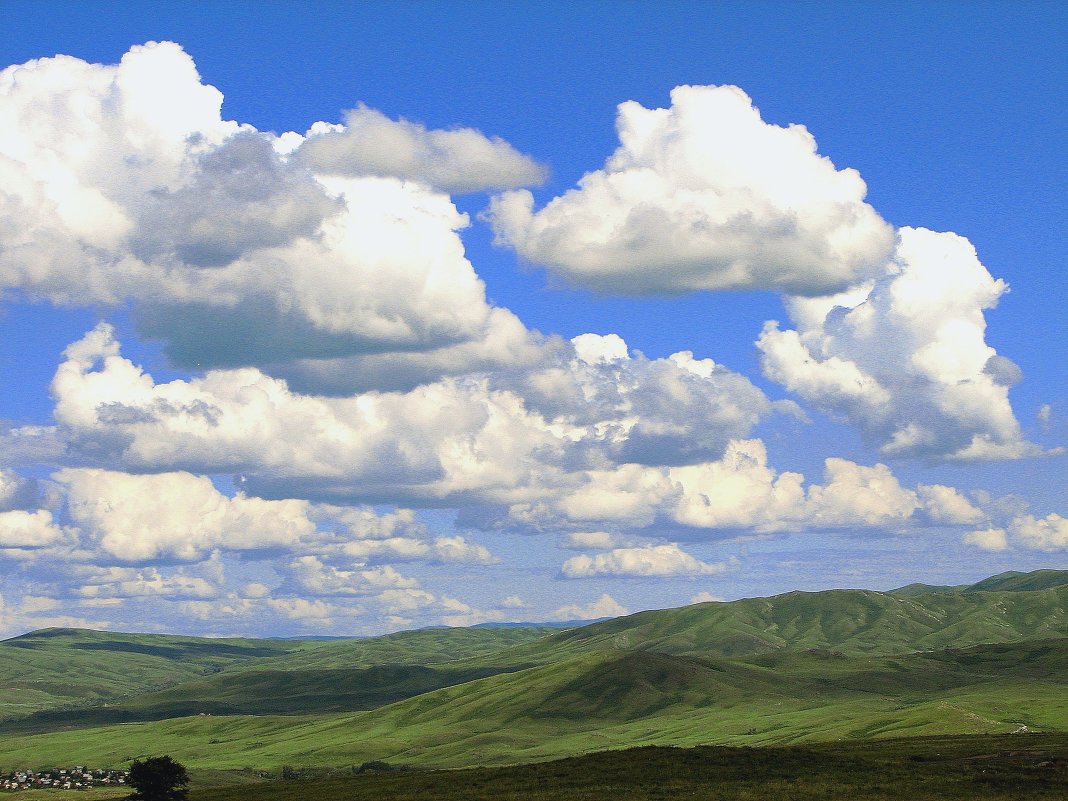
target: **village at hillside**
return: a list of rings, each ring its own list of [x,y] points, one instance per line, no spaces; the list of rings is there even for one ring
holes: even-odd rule
[[[0,773],[0,790],[9,791],[36,789],[61,789],[68,790],[89,789],[93,787],[122,786],[126,784],[128,777],[128,771],[122,770],[89,769],[83,766],[63,769],[57,768],[41,771],[23,770],[13,771],[9,773]]]

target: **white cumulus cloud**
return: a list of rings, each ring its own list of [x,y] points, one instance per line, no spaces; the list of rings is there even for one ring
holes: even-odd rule
[[[617,617],[629,614],[629,610],[623,606],[610,595],[606,593],[596,600],[584,605],[572,604],[563,606],[552,612],[552,618],[556,620],[587,620],[612,617]]]
[[[141,562],[165,557],[187,561],[198,561],[217,548],[237,551],[280,547],[291,548],[301,540],[314,534],[316,528],[307,515],[307,502],[299,500],[270,501],[238,494],[231,498],[218,491],[208,478],[181,472],[138,475],[92,468],[73,468],[59,471],[54,478],[67,488],[68,515],[87,540],[119,562]]]
[[[642,294],[734,289],[773,289],[812,296],[837,291],[874,274],[893,247],[893,230],[864,200],[867,186],[854,169],[839,170],[817,151],[815,139],[803,125],[781,127],[764,122],[748,96],[735,86],[679,86],[672,91],[670,108],[648,109],[633,101],[620,104],[616,124],[621,144],[601,169],[586,173],[576,187],[535,212],[532,195],[523,189],[496,197],[489,213],[499,240],[514,247],[522,257],[546,266],[573,283],[605,291]]]
[[[360,106],[346,114],[344,125],[317,124],[311,128],[296,153],[296,158],[316,172],[323,174],[389,176],[423,182],[442,191],[455,194],[491,189],[509,189],[541,183],[545,177],[545,169],[498,137],[488,137],[474,129],[427,130],[423,125],[404,120],[393,121],[377,110]]]
[[[1014,518],[1011,524],[1010,529],[1015,539],[1028,548],[1045,551],[1051,551],[1068,550],[1068,519],[1056,513],[1052,513],[1043,518],[1036,518],[1031,515],[1024,515]]]
[[[1002,280],[995,280],[979,261],[971,242],[955,234],[905,228],[887,274],[866,286],[843,295],[820,298],[792,298],[787,305],[797,328],[782,330],[776,322],[767,323],[756,345],[762,350],[764,373],[814,406],[857,426],[888,455],[939,457],[958,459],[1015,458],[1040,454],[1042,449],[1024,439],[1008,398],[1009,385],[1019,378],[1019,369],[985,342],[985,311],[994,307],[1008,287]]]
[[[628,548],[619,548],[592,556],[581,555],[570,558],[562,566],[561,573],[568,578],[586,578],[598,576],[640,577],[664,577],[708,575],[722,572],[727,568],[721,563],[712,564],[704,562],[685,552],[676,544]]]
[[[483,284],[466,258],[458,233],[469,221],[434,184],[454,184],[463,177],[492,186],[513,186],[540,175],[538,166],[503,142],[469,130],[431,131],[410,123],[395,123],[366,108],[353,113],[351,130],[311,133],[306,148],[356,148],[370,161],[395,160],[393,169],[357,169],[339,150],[326,175],[315,173],[317,159],[291,157],[282,139],[219,117],[223,94],[202,82],[193,61],[176,43],[154,42],[132,48],[117,65],[98,65],[61,55],[7,68],[0,77],[0,288],[65,305],[131,306],[141,334],[162,339],[172,362],[188,368],[254,365],[335,390],[349,361],[390,352],[408,354],[408,382],[435,378],[438,356],[445,372],[497,363],[507,354],[536,358],[538,345],[513,318],[487,304]]]
[[[962,538],[963,542],[987,551],[1006,551],[1009,547],[1008,538],[1005,530],[1000,528],[988,528],[967,532]]]
[[[337,398],[301,394],[254,368],[211,371],[202,377],[159,383],[122,355],[111,327],[102,324],[68,348],[52,383],[56,418],[70,449],[131,471],[176,471],[246,474],[248,491],[284,497],[302,496],[319,500],[365,498],[388,502],[461,496],[511,502],[548,493],[584,466],[632,462],[655,464],[696,461],[721,455],[731,438],[744,436],[775,408],[762,392],[743,376],[686,352],[655,361],[638,356],[590,363],[563,349],[553,365],[540,370],[445,379],[404,392],[372,392]]]
[[[41,509],[32,511],[16,510],[0,512],[0,554],[9,549],[14,551],[38,549],[58,544],[70,538],[70,533],[54,521],[50,511]]]

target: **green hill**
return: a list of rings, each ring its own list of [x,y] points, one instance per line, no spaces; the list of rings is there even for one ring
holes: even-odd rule
[[[794,592],[767,598],[746,599],[728,603],[705,603],[681,608],[644,612],[562,632],[481,659],[502,663],[545,662],[592,651],[642,650],[678,655],[743,659],[785,650],[828,649],[846,653],[880,655],[1064,636],[1068,635],[1068,585],[1025,592],[930,593],[906,597],[863,590],[834,590],[815,593]]]
[[[0,678],[75,675],[79,666],[96,666],[81,678],[81,709],[47,711],[3,725],[28,736],[0,738],[0,764],[42,765],[60,761],[106,766],[165,752],[198,769],[272,769],[281,764],[336,766],[383,760],[433,767],[524,762],[636,745],[773,744],[867,738],[1068,730],[1068,587],[1056,570],[1005,575],[954,590],[898,594],[856,590],[806,592],[645,612],[564,631],[520,628],[430,629],[364,640],[300,642],[223,640],[48,631],[0,644]],[[124,665],[144,665],[145,677],[121,676]],[[103,688],[126,696],[102,707]],[[149,678],[169,685],[150,688]]]
[[[1047,569],[1024,573],[1012,571],[994,576],[967,587],[964,591],[969,592],[1009,591],[1016,592],[1025,592],[1038,591],[1068,585],[1068,571]]]
[[[209,639],[165,635],[127,634],[71,629],[46,629],[0,642],[0,719],[21,716],[38,710],[73,705],[102,704],[137,693],[172,685],[248,661],[289,654],[313,645],[299,642],[234,639]]]
[[[496,667],[451,669],[409,665],[382,665],[373,667],[346,669],[268,670],[248,669],[228,671],[206,678],[187,681],[167,689],[135,696],[127,701],[83,708],[41,710],[25,717],[0,722],[0,735],[45,731],[56,729],[148,721],[197,715],[284,715],[369,710],[437,689],[471,681],[508,670]]]
[[[1068,571],[1047,569],[1024,573],[1012,571],[991,577],[970,585],[931,585],[916,583],[892,590],[890,594],[905,597],[935,593],[946,593],[1000,591],[1011,591],[1015,592],[1043,590],[1068,585]]]
[[[329,696],[329,680],[339,680],[342,689],[347,681],[329,670],[365,668],[391,664],[424,666],[457,658],[469,658],[539,638],[556,629],[512,628],[504,629],[428,629],[396,633],[375,638],[324,641],[225,639],[103,632],[72,629],[46,629],[0,642],[0,720],[10,720],[49,710],[83,710],[77,714],[38,715],[37,721],[118,720],[147,719],[140,715],[105,712],[103,705],[121,705],[125,712],[159,703],[149,717],[159,717],[168,704],[174,705],[167,716],[190,714],[199,702],[205,705],[195,711],[222,711],[231,704],[230,712],[292,711],[299,708],[300,696],[312,702],[318,682],[321,697]],[[346,697],[327,703],[329,709],[359,709],[397,699],[421,686],[420,692],[456,679],[469,680],[470,674],[415,679],[400,696],[380,689],[383,701]],[[188,692],[167,693],[131,704],[132,698],[185,683],[193,681]],[[272,671],[273,679],[230,679],[232,673],[243,670]],[[242,683],[255,684],[263,702],[257,707],[249,706],[255,699],[240,699]],[[295,682],[291,673],[318,670]],[[377,680],[372,675],[360,686]],[[220,679],[215,685],[205,675]],[[347,679],[351,687],[357,673]]]
[[[528,762],[597,750],[641,745],[774,744],[845,739],[1068,730],[1068,640],[1056,639],[878,658],[819,651],[769,654],[752,663],[641,652],[602,652],[441,689],[369,712],[339,715],[196,717],[5,739],[0,745],[0,764],[46,764],[58,760],[105,766],[164,752],[198,769],[273,769],[282,764],[337,766],[378,760],[432,767]]]

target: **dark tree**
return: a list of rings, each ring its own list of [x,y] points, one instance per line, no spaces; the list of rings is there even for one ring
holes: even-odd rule
[[[168,756],[150,757],[144,761],[135,760],[131,765],[127,782],[136,791],[127,798],[137,801],[183,801],[187,796],[188,775],[185,767]]]

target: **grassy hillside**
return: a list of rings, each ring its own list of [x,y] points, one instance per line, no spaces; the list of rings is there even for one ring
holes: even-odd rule
[[[911,735],[1068,731],[1068,640],[1052,640],[880,658],[819,652],[769,655],[755,664],[643,652],[594,653],[512,674],[503,674],[421,695],[374,711],[354,714],[288,717],[199,717],[15,738],[0,741],[0,764],[47,764],[59,759],[100,766],[118,765],[132,758],[165,752],[196,768],[273,769],[282,764],[329,766],[358,764],[373,760],[437,767],[534,761],[597,750],[638,745],[694,745],[717,743],[757,745]]]
[[[1012,571],[991,577],[970,585],[931,585],[915,583],[890,591],[891,595],[906,596],[921,595],[936,592],[964,592],[1011,591],[1015,592],[1043,590],[1068,585],[1068,571],[1047,569],[1024,573]]]
[[[167,635],[127,634],[70,629],[47,629],[0,642],[0,720],[19,718],[46,710],[83,710],[77,715],[38,715],[37,721],[75,722],[79,719],[115,720],[144,719],[104,711],[103,703],[129,711],[152,707],[157,718],[170,705],[169,715],[183,715],[201,711],[288,712],[300,709],[300,697],[313,704],[310,709],[363,709],[480,674],[438,675],[415,679],[393,696],[382,686],[381,677],[329,674],[329,670],[364,668],[390,664],[421,666],[491,653],[505,647],[537,639],[557,629],[529,628],[497,629],[429,629],[397,633],[375,638],[328,641],[263,640],[198,638]],[[245,669],[260,671],[256,678],[230,679],[230,672]],[[339,697],[333,702],[326,698],[331,680],[338,681]],[[192,680],[189,691],[157,692]],[[283,673],[315,671],[296,681]],[[380,690],[366,692],[355,685],[374,687],[377,680]],[[132,697],[155,693],[132,704]],[[218,683],[202,678],[217,674]],[[256,706],[253,691],[264,703]],[[241,684],[250,686],[242,698]]]
[[[557,627],[530,626],[499,628],[482,627],[460,628],[433,628],[397,632],[378,637],[317,643],[319,647],[295,650],[284,655],[262,660],[248,667],[260,670],[302,671],[311,669],[364,668],[382,665],[442,665],[464,659],[473,659],[514,646],[536,641],[548,635],[561,632]]]
[[[448,669],[411,665],[385,665],[355,669],[260,670],[254,669],[227,671],[205,679],[187,681],[165,690],[138,695],[124,702],[84,708],[42,710],[26,717],[0,722],[0,735],[46,731],[55,729],[147,721],[204,714],[215,715],[288,715],[331,712],[370,710],[441,688],[464,683],[511,670],[497,667]]]
[[[125,634],[69,629],[46,629],[0,642],[0,719],[21,716],[38,710],[73,705],[100,704],[218,671],[245,661],[290,654],[316,644],[302,642],[196,638],[165,635]]]
[[[824,649],[880,655],[1068,635],[1068,571],[1040,571],[1029,574],[1005,574],[954,592],[891,594],[857,590],[800,593],[647,612],[566,631],[543,628],[425,629],[366,639],[333,641],[221,640],[54,629],[0,642],[0,719],[25,716],[36,711],[120,705],[114,712],[80,713],[83,721],[148,719],[199,712],[260,714],[365,709],[468,678],[602,651],[641,650],[684,656],[743,659],[781,651]],[[383,666],[440,667],[448,663],[450,672],[396,677],[397,691],[386,689],[383,672],[352,672]],[[193,680],[187,691],[158,692]],[[331,698],[329,683],[338,682],[339,694]],[[241,671],[255,671],[255,676],[235,677]],[[297,680],[285,672],[305,674]]]
[[[1043,590],[1068,585],[1068,571],[1047,569],[1024,573],[1012,571],[994,576],[967,587],[964,592],[1010,591],[1015,592]]]
[[[551,635],[540,640],[495,654],[492,659],[499,663],[547,662],[583,653],[620,650],[644,650],[679,655],[742,659],[787,650],[827,649],[852,654],[882,655],[1052,637],[1068,636],[1068,585],[1027,592],[930,593],[907,597],[862,590],[834,590],[815,593],[794,592],[767,598],[746,599],[728,603],[707,603],[673,609],[644,612]]]
[[[61,761],[113,767],[137,758],[166,752],[200,770],[273,769],[280,765],[336,766],[383,760],[433,768],[525,762],[633,745],[774,744],[871,738],[1068,730],[1068,586],[1056,570],[1006,575],[950,592],[881,593],[858,590],[800,593],[647,612],[564,631],[525,628],[430,629],[365,640],[303,642],[218,640],[46,631],[0,645],[0,681],[72,681],[68,696],[46,696],[82,702],[76,710],[48,711],[0,727],[0,764],[43,765]]]

